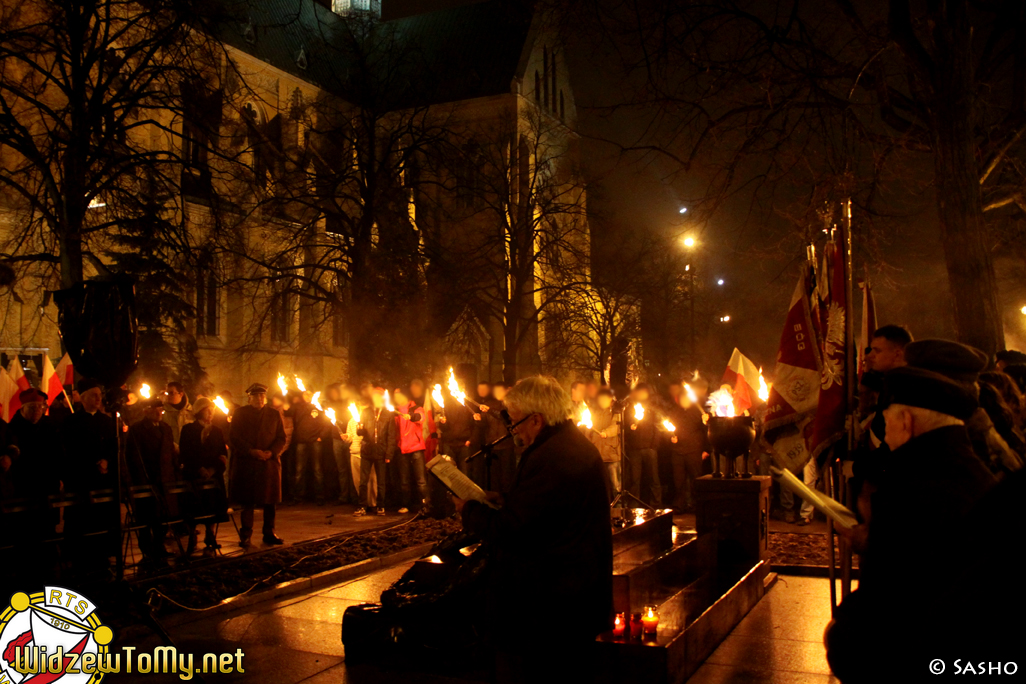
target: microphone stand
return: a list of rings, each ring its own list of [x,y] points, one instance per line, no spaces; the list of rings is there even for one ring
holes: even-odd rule
[[[480,450],[467,458],[467,464],[480,456],[484,456],[485,460],[486,476],[486,490],[490,490],[491,486],[491,464],[496,457],[493,452],[495,448],[513,437],[513,429],[518,426],[529,418],[530,414],[516,423],[511,425],[507,423],[506,427],[507,433],[501,437],[488,444],[482,446]]]
[[[650,506],[635,496],[627,489],[626,482],[627,477],[626,464],[626,441],[627,431],[625,427],[626,423],[625,418],[628,404],[624,403],[621,407],[619,412],[620,418],[620,441],[619,445],[620,459],[620,489],[610,505],[610,509],[619,507],[623,501],[636,504],[633,508],[643,508],[649,510],[655,510]]]

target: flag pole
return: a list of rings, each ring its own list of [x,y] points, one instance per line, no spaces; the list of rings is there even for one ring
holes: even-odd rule
[[[846,458],[850,460],[855,449],[855,430],[857,422],[856,403],[856,390],[858,359],[862,352],[855,343],[853,315],[854,307],[853,289],[854,290],[852,220],[851,197],[846,200],[844,221],[845,227],[845,259],[847,295],[846,300],[846,341],[848,352],[846,359],[847,385],[846,389],[847,443]],[[841,561],[841,589],[842,601],[849,596],[851,589],[852,552],[846,538],[839,538]],[[844,464],[841,462],[837,479],[839,492],[839,500],[850,506],[853,502],[849,501],[849,492],[844,471]]]

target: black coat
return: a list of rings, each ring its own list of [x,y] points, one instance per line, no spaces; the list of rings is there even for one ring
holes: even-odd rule
[[[399,451],[398,430],[395,413],[384,409],[377,410],[372,407],[364,409],[361,415],[361,422],[362,428],[357,431],[363,438],[360,454],[362,458],[376,461],[393,459]]]
[[[61,468],[64,462],[62,446],[58,430],[52,421],[45,414],[35,425],[27,420],[18,412],[14,416],[8,426],[7,437],[9,444],[17,446],[21,453],[13,461],[10,474],[14,485],[14,495],[18,498],[24,497],[37,498],[59,493],[61,481]]]
[[[189,480],[201,479],[200,468],[214,469],[216,477],[223,478],[226,467],[227,446],[224,434],[216,424],[211,424],[205,439],[203,437],[204,425],[197,421],[186,425],[182,428],[180,444],[180,457],[184,479]]]
[[[668,418],[674,425],[676,429],[674,434],[677,438],[677,443],[670,443],[670,450],[676,454],[684,454],[706,452],[712,452],[708,439],[708,431],[703,419],[702,409],[694,405],[686,409],[676,404],[668,411]]]
[[[560,626],[558,638],[576,641],[592,638],[609,627],[612,607],[612,549],[611,528],[603,463],[596,449],[569,420],[557,426],[546,428],[522,455],[515,484],[505,498],[504,506],[497,511],[477,502],[468,500],[462,515],[464,529],[483,538],[494,551],[489,608],[499,638],[520,638],[544,628],[545,620],[555,612],[573,617]]]
[[[78,411],[69,415],[64,419],[61,431],[64,445],[65,466],[62,473],[66,491],[76,493],[96,489],[112,487],[114,482],[113,473],[117,461],[118,435],[114,418],[99,411],[94,414],[90,414],[80,407]],[[100,474],[97,463],[105,459],[108,463],[108,474]]]

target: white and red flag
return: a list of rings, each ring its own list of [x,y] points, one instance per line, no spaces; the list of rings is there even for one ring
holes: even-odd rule
[[[72,361],[69,354],[65,353],[58,363],[55,370],[61,382],[62,386],[74,386],[74,369]]]
[[[815,262],[810,260],[803,268],[791,300],[780,342],[774,374],[774,382],[769,394],[765,419],[765,438],[772,449],[774,460],[782,467],[798,472],[810,458],[806,443],[806,431],[810,428],[819,397],[820,375],[819,345],[813,318],[812,272]]]
[[[735,415],[740,415],[746,410],[752,407],[757,396],[760,385],[759,381],[760,373],[758,367],[735,347],[722,380],[723,384],[730,384],[734,386],[733,394]]]
[[[0,416],[6,422],[10,422],[16,412],[20,409],[21,403],[18,397],[22,390],[12,378],[6,370],[0,367]]]
[[[13,381],[17,384],[21,391],[28,390],[31,386],[29,380],[25,375],[21,363],[20,358],[16,355],[9,364],[8,369],[8,373]]]
[[[865,359],[871,340],[872,333],[879,327],[878,323],[875,298],[868,277],[865,281],[859,284],[863,295],[861,326],[858,342],[857,354],[858,368],[858,378],[860,382],[865,369]]]
[[[820,273],[820,281],[829,283],[828,297],[822,304],[826,315],[822,338],[822,371],[815,419],[807,447],[814,459],[845,435],[847,412],[847,360],[848,348],[846,325],[847,306],[846,297],[846,277],[843,228],[834,230],[833,238],[826,246],[824,257],[825,272]]]
[[[48,398],[47,403],[50,407],[57,398],[63,396],[65,391],[62,380],[59,374],[54,368],[48,356],[43,354],[43,368],[41,390],[46,393]]]

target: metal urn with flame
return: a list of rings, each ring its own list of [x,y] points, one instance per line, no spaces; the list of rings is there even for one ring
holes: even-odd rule
[[[713,477],[723,477],[724,474],[720,467],[720,457],[727,458],[726,478],[738,477],[735,466],[735,459],[739,456],[744,456],[744,472],[739,476],[748,478],[752,476],[749,466],[749,450],[755,438],[754,418],[749,415],[736,415],[732,394],[728,388],[723,388],[709,396],[711,414],[708,419],[708,436],[713,449],[714,467]]]

